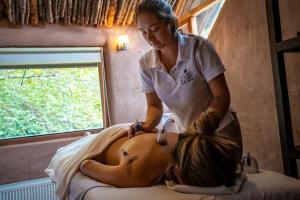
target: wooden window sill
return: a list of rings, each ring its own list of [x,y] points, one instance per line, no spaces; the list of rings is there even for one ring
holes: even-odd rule
[[[85,132],[91,132],[92,134],[97,133],[103,130],[103,128],[99,128],[101,129],[82,130],[78,131],[66,132],[57,133],[53,134],[41,135],[32,136],[16,138],[2,139],[0,139],[0,147],[5,146],[20,144],[23,144],[37,142],[52,140],[57,139],[72,138],[77,137],[84,136]]]

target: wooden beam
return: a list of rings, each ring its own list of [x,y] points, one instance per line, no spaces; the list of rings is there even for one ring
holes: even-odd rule
[[[187,13],[180,17],[179,18],[179,27],[180,27],[189,21],[191,17],[196,16],[200,13],[208,9],[213,6],[221,0],[207,0],[201,3],[197,6],[191,10],[187,12]]]
[[[192,16],[191,18],[190,16],[190,25],[191,29],[190,33],[194,35],[198,35],[198,30],[197,25],[196,16]]]
[[[187,25],[188,34],[192,34],[192,26],[190,20],[189,22],[188,20]]]

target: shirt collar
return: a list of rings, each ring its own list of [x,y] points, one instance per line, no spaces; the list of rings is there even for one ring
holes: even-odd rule
[[[178,55],[176,65],[183,61],[187,60],[189,59],[188,54],[189,56],[189,45],[187,45],[189,36],[178,33]],[[149,67],[152,68],[162,68],[163,66],[158,55],[158,53],[156,50],[152,49],[150,52],[149,61]]]
[[[189,56],[190,46],[188,43],[187,45],[189,36],[187,35],[183,35],[178,33],[178,54],[177,63],[181,62],[179,61],[184,61],[189,59]]]

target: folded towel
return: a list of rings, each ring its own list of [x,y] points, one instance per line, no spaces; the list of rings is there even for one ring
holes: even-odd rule
[[[246,181],[247,177],[245,174],[241,174],[236,178],[235,183],[235,185],[228,187],[224,186],[224,185],[216,187],[203,187],[191,186],[187,185],[177,184],[172,181],[166,181],[167,188],[177,192],[195,194],[205,194],[224,195],[235,194],[239,192],[241,188],[245,181]]]

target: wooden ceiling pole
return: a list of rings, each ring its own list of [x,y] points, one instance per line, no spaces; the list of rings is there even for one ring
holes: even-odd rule
[[[198,29],[197,25],[196,16],[192,16],[188,19],[190,19],[189,22],[191,29],[190,33],[196,35],[198,35]]]

